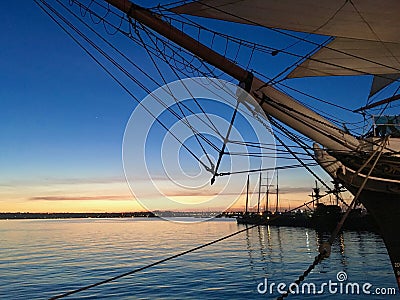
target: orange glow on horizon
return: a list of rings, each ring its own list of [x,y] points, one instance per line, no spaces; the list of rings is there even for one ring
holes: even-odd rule
[[[32,212],[36,213],[71,212],[140,212],[148,210],[139,203],[131,193],[128,186],[124,180],[107,182],[57,183],[21,183],[13,185],[5,185],[0,192],[0,212]],[[246,195],[243,191],[240,195],[229,193],[218,195],[201,193],[195,196],[192,190],[186,196],[184,192],[178,195],[172,190],[170,200],[174,200],[178,203],[189,204],[183,210],[181,206],[174,207],[174,202],[169,201],[167,205],[162,196],[146,195],[147,200],[153,204],[150,210],[201,211],[244,211],[245,207]],[[310,192],[305,189],[298,191],[288,189],[279,195],[279,210],[282,211],[295,208],[311,200]],[[249,198],[249,211],[257,211],[258,193],[252,192]],[[276,195],[271,193],[269,199],[269,211],[275,211],[276,203]],[[265,194],[261,195],[260,211],[265,211]],[[343,194],[347,200],[349,195]],[[329,198],[324,201],[329,203]],[[214,201],[207,201],[214,198]]]

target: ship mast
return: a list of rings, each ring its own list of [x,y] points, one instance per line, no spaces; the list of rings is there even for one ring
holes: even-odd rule
[[[247,91],[251,93],[258,102],[267,115],[272,116],[318,143],[331,150],[344,151],[357,150],[359,146],[359,141],[316,113],[301,104],[289,96],[267,84],[247,71],[232,62],[223,56],[199,42],[153,14],[148,10],[126,0],[104,0],[134,19],[148,27],[187,50],[236,79],[241,83]]]

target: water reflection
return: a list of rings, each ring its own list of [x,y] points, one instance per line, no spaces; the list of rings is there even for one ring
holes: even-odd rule
[[[345,242],[343,233],[341,233],[337,239],[339,244],[339,250],[341,257],[341,263],[343,267],[343,270],[346,270],[347,262],[347,258],[345,252]]]
[[[263,270],[265,274],[267,274],[266,261],[267,263],[266,250],[267,248],[265,242],[265,232],[264,232],[266,227],[264,226],[258,226],[257,229],[259,240],[261,261],[263,266],[262,265],[262,270]]]
[[[247,230],[245,233],[246,235],[246,239],[247,249],[249,261],[250,271],[254,278],[255,273],[254,270],[254,266],[253,251],[255,251],[253,246],[251,244],[252,239],[249,235],[253,232],[251,230]],[[249,227],[246,223],[246,228],[248,228]]]
[[[60,292],[105,279],[219,238],[244,228],[233,220],[222,220],[190,224],[180,224],[157,220],[61,220],[0,222],[0,299],[41,299],[50,297]],[[328,238],[309,229],[263,226],[253,228],[242,234],[135,275],[83,293],[79,297],[91,299],[101,298],[116,299],[188,299],[228,299],[266,298],[257,294],[257,284],[266,277],[273,282],[292,282],[307,268],[317,253],[319,242]],[[376,234],[344,232],[334,244],[331,257],[318,266],[307,278],[308,282],[320,283],[335,278],[338,271],[346,271],[351,281],[370,282],[375,286],[392,287],[396,286],[390,263],[382,241]],[[309,296],[294,299],[323,299],[330,295]]]
[[[277,227],[276,229],[278,242],[278,249],[279,249],[278,253],[279,257],[279,261],[282,263],[283,262],[282,249],[283,251],[282,246],[282,240],[281,231],[281,227]]]
[[[260,226],[250,230],[246,233],[247,251],[250,262],[250,272],[258,272],[259,278],[266,277],[270,280],[281,280],[291,282],[304,272],[317,254],[319,245],[328,240],[330,234],[318,232],[309,229],[266,226]],[[395,280],[391,270],[388,256],[383,254],[384,245],[380,237],[373,233],[361,232],[346,232],[339,234],[332,247],[332,252],[330,257],[317,266],[307,279],[316,282],[321,282],[334,279],[339,271],[346,272],[352,281],[369,282],[376,285],[380,284],[391,287],[396,287]],[[382,269],[381,278],[373,276],[368,279],[368,275],[372,272],[376,273],[375,269]],[[387,280],[392,283],[390,286]]]

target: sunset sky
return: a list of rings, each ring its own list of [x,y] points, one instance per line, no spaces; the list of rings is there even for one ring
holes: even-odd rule
[[[136,103],[119,87],[68,37],[32,2],[5,1],[2,5],[0,16],[3,33],[0,50],[1,87],[0,92],[0,171],[0,212],[105,212],[138,211],[144,209],[135,199],[125,179],[122,158],[122,142],[125,128]],[[309,200],[309,196],[315,180],[303,170],[288,170],[280,173],[280,183],[282,206],[292,208]],[[232,204],[238,199],[233,208],[243,208],[245,195],[227,193],[221,206],[210,206],[206,203],[202,208],[206,210],[225,209],[228,202]],[[344,103],[349,96],[363,99],[367,91],[361,92],[356,88],[349,88],[369,82],[370,78],[362,78],[348,84],[347,96],[341,95]],[[204,195],[188,194],[177,194],[186,199],[201,199]],[[251,189],[257,190],[258,173],[251,176]],[[245,182],[242,177],[239,183],[238,190],[243,193]],[[135,94],[141,99],[147,95],[138,89]],[[321,80],[320,85],[321,94],[328,81]],[[137,52],[135,58],[140,61],[146,54]],[[146,186],[142,181],[136,184],[146,191]],[[320,171],[324,179],[328,179],[327,175]],[[256,203],[256,194],[251,203]]]

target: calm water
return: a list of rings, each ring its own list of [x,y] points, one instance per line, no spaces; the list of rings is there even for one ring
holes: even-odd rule
[[[44,299],[75,288],[94,283],[147,264],[244,228],[233,220],[217,220],[192,224],[182,224],[155,219],[78,219],[74,220],[18,220],[0,221],[0,299]],[[92,289],[64,298],[70,299],[274,299],[278,295],[275,288],[272,294],[259,294],[256,287],[267,278],[268,286],[273,282],[290,284],[304,271],[313,260],[318,247],[318,237],[314,230],[291,228],[259,227],[216,244],[144,271]],[[374,234],[366,233],[345,232],[334,246],[332,256],[320,265],[307,277],[306,281],[320,287],[322,283],[330,281],[338,283],[337,273],[343,271],[347,273],[347,282],[363,284],[372,283],[371,292],[376,288],[393,288],[396,284],[382,240]],[[322,295],[291,295],[286,299],[397,299],[399,294],[396,287],[397,296],[357,295],[335,294],[331,294],[326,287]]]

